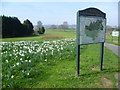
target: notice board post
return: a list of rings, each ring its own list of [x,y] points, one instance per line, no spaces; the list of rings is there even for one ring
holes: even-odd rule
[[[82,45],[91,44],[100,43],[101,47],[100,45],[100,70],[102,70],[103,61],[104,47],[105,38],[106,26],[106,14],[99,10],[100,9],[94,8],[86,8],[88,9],[78,11],[77,14],[77,25],[76,40],[76,66],[77,76],[80,76],[80,60],[81,62],[80,57],[80,46]]]

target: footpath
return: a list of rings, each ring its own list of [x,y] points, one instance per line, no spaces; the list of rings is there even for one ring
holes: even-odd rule
[[[109,49],[114,53],[117,55],[119,56],[117,57],[120,57],[119,50],[120,50],[120,46],[107,43],[105,43],[105,46]]]

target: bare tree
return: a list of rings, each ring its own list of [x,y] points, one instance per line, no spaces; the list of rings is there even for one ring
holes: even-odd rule
[[[63,23],[63,29],[68,29],[69,27],[68,28],[68,23],[69,22],[65,21]]]
[[[53,25],[50,26],[50,29],[57,29],[57,26],[53,24]]]
[[[58,26],[58,29],[63,29],[64,27],[62,24]]]
[[[43,26],[41,21],[38,21],[37,24],[37,33],[42,34],[46,33],[45,32],[45,30],[44,26]]]
[[[57,28],[61,29],[65,29],[63,30],[68,29],[69,29],[68,24],[68,22],[66,21],[64,21],[63,24],[62,24]]]
[[[42,27],[42,23],[43,22],[39,21],[37,23],[37,29],[41,28]]]

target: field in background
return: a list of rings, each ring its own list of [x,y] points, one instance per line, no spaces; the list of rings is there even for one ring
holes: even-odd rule
[[[113,44],[118,45],[120,46],[119,39],[120,41],[120,35],[119,37],[115,36],[113,36],[111,35],[112,31],[107,31],[106,37],[106,41],[104,42]]]
[[[45,41],[58,40],[68,38],[76,38],[76,30],[49,30],[51,29],[47,30],[46,31],[44,35],[37,35],[25,37],[11,38],[6,38],[2,39],[3,42],[7,42],[18,41]],[[120,45],[120,43],[118,41],[119,37],[112,37],[110,33],[113,31],[109,31],[107,30],[106,38],[105,42],[108,43],[115,44],[116,45]]]
[[[3,64],[3,87],[9,87],[13,88],[17,87],[28,88],[114,88],[116,87],[116,83],[117,81],[115,77],[118,72],[118,57],[109,50],[107,48],[103,49],[105,50],[104,56],[103,71],[100,71],[99,68],[100,50],[100,46],[99,44],[95,44],[83,45],[81,48],[81,75],[80,77],[76,77],[76,58],[75,49],[76,51],[75,39],[68,39],[71,38],[75,38],[76,34],[75,30],[46,30],[46,32],[44,35],[32,36],[33,37],[8,38],[2,40],[9,43],[3,43],[2,56],[4,57],[2,58]],[[22,41],[20,42],[12,42],[14,41]]]
[[[37,35],[26,37],[11,38],[6,38],[2,39],[3,42],[7,42],[18,41],[47,41],[56,40],[68,38],[75,38],[76,36],[76,31],[74,30],[46,30],[45,34],[41,35]]]

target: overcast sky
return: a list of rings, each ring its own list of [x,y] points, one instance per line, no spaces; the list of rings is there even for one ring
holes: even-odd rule
[[[29,0],[24,1],[26,0],[16,0],[16,2],[15,2],[12,0],[2,0],[1,6],[0,7],[2,8],[2,12],[0,12],[1,15],[12,16],[18,17],[18,18],[22,23],[25,19],[29,19],[35,26],[39,20],[45,25],[50,24],[54,24],[59,25],[66,21],[69,23],[67,24],[76,24],[76,13],[78,10],[82,10],[87,8],[90,7],[94,7],[99,9],[105,13],[106,13],[107,17],[107,25],[111,25],[113,26],[118,25],[118,1],[116,0],[111,0],[104,2],[94,2],[95,0],[91,2],[88,2],[87,0],[84,2],[83,2],[76,0],[73,3],[71,0],[67,0],[66,3],[65,0],[64,1],[64,2],[60,2],[59,0],[56,2],[53,0],[51,2],[47,2],[50,0],[45,0],[44,2],[40,2],[43,0],[33,0],[35,1]],[[102,0],[98,0],[100,1]]]

